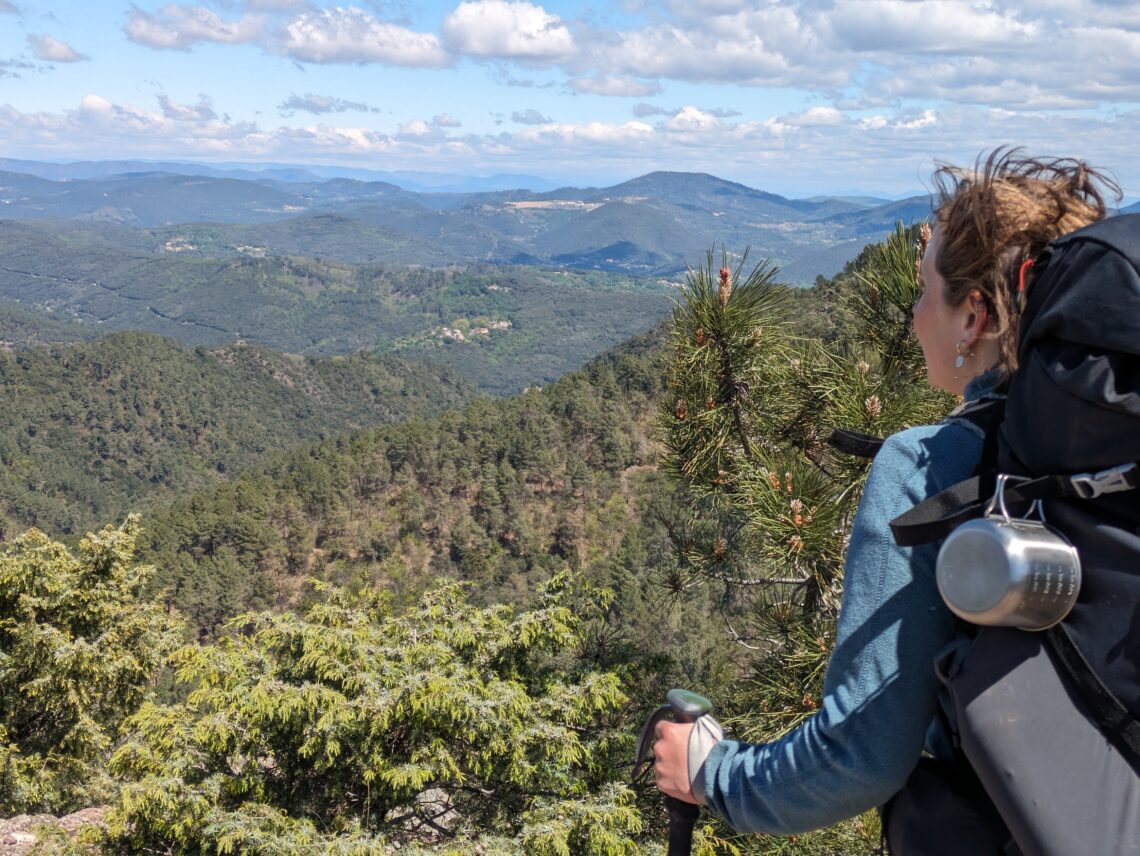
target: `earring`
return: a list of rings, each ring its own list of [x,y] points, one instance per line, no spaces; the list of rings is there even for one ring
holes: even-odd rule
[[[956,369],[961,369],[964,365],[967,358],[973,354],[968,350],[964,355],[961,350],[962,342],[959,342],[956,346],[956,350],[957,356],[954,363]]]

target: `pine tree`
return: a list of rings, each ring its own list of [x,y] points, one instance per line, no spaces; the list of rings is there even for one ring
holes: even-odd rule
[[[909,425],[936,421],[947,411],[950,398],[927,388],[921,354],[910,324],[911,308],[918,295],[917,263],[930,231],[899,226],[885,242],[868,247],[853,266],[823,288],[835,333],[828,342],[798,335],[800,329],[819,329],[818,318],[805,323],[789,314],[795,303],[770,264],[762,263],[742,278],[743,260],[732,270],[726,252],[718,269],[710,252],[705,265],[690,273],[672,320],[668,387],[657,422],[665,450],[663,465],[689,498],[688,514],[671,520],[671,533],[680,561],[668,584],[683,598],[711,591],[718,605],[726,638],[746,652],[741,669],[727,685],[709,687],[734,737],[756,741],[773,740],[816,711],[842,593],[843,554],[866,474],[868,462],[833,451],[826,442],[835,427],[883,437]],[[863,852],[877,846],[874,818],[863,818],[825,833],[799,837],[794,844],[774,839],[742,839],[735,844],[765,853]]]

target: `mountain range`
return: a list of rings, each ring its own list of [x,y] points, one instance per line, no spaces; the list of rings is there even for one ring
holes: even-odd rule
[[[506,263],[616,271],[651,276],[673,275],[698,262],[710,247],[772,259],[791,283],[812,283],[817,275],[830,275],[900,220],[909,222],[930,215],[928,195],[897,201],[873,198],[829,197],[795,200],[704,174],[656,172],[610,187],[453,193],[409,190],[392,182],[310,176],[301,171],[196,175],[156,169],[147,170],[77,178],[57,181],[24,171],[0,171],[0,215],[7,220],[53,220],[143,230],[169,252],[199,252],[210,255],[299,254],[351,263],[421,264]],[[0,167],[33,169],[27,162],[0,161]]]

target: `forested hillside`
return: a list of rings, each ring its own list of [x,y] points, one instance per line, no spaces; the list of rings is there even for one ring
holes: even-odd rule
[[[90,343],[0,353],[0,486],[0,513],[6,534],[34,525],[56,535],[78,534],[134,510],[142,510],[229,479],[268,454],[352,430],[431,413],[463,403],[475,395],[474,385],[441,365],[362,355],[321,359],[289,356],[250,345],[191,350],[149,333],[121,333]]]
[[[536,588],[560,568],[584,569],[592,581],[621,592],[612,614],[635,616],[641,633],[656,624],[647,612],[647,599],[664,594],[655,575],[674,561],[668,533],[670,490],[655,469],[656,453],[650,423],[663,380],[659,333],[637,339],[546,388],[499,401],[479,400],[459,410],[332,439],[267,463],[237,479],[155,510],[145,521],[142,557],[160,569],[154,581],[173,605],[186,612],[206,636],[213,633],[222,619],[245,607],[295,607],[304,597],[309,577],[388,590],[404,602],[443,576],[471,582],[477,602],[528,603]]]
[[[0,222],[0,238],[6,248],[0,260],[0,298],[51,312],[51,318],[80,322],[99,331],[134,330],[157,333],[190,346],[218,347],[238,339],[284,352],[309,355],[349,354],[362,350],[448,364],[491,394],[509,394],[554,380],[608,348],[659,323],[668,312],[674,288],[667,283],[596,272],[571,272],[514,266],[380,267],[302,256],[265,256],[265,248],[199,247],[202,238],[182,233],[165,238],[121,229],[65,231],[56,224]],[[331,226],[323,234],[341,234]]]

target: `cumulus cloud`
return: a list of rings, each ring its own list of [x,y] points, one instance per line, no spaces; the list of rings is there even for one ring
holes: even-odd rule
[[[524,111],[516,111],[512,113],[511,118],[512,121],[519,124],[533,125],[550,124],[553,120],[545,116],[536,109],[530,108]]]
[[[56,39],[46,34],[41,36],[28,35],[28,43],[32,50],[34,56],[38,59],[49,62],[71,63],[90,59],[85,55],[78,52],[68,43]]]
[[[1020,19],[1016,13],[979,5],[971,0],[926,0],[916,3],[905,0],[839,0],[827,18],[829,33],[835,44],[860,52],[888,50],[901,53],[967,52],[997,47],[1014,53],[1040,34],[1038,23]]]
[[[377,109],[365,103],[346,100],[338,97],[306,93],[301,97],[294,93],[277,107],[283,115],[291,115],[296,112],[305,112],[315,114],[339,113],[348,111],[373,112]]]
[[[654,116],[668,115],[670,111],[658,106],[643,102],[635,105],[632,109],[633,114],[639,118],[646,118]]]
[[[612,38],[594,40],[591,44],[590,63],[612,75],[623,74],[643,79],[669,79],[699,81],[719,81],[750,85],[843,86],[848,80],[848,73],[843,67],[819,61],[818,50],[809,62],[811,41],[784,22],[772,27],[767,20],[778,16],[770,9],[763,14],[737,16],[731,20],[710,20],[689,25],[665,24],[617,33]],[[785,29],[791,31],[785,39],[778,34]]]
[[[415,32],[401,26],[379,20],[361,9],[336,7],[301,14],[283,25],[273,47],[293,59],[317,63],[378,63],[414,67],[440,67],[452,62],[435,34]]]
[[[936,99],[986,106],[993,104],[1016,110],[1087,108],[1112,103],[1131,104],[1140,99],[1140,5],[1132,3],[1090,3],[1085,0],[1054,0],[1032,5],[978,4],[972,0],[811,0],[774,4],[726,0],[697,4],[670,0],[646,25],[611,32],[597,31],[579,37],[580,55],[565,64],[572,89],[591,93],[605,88],[582,80],[610,80],[724,82],[736,85],[790,87],[869,106],[897,103],[903,98]]]
[[[714,130],[721,126],[721,121],[718,117],[691,106],[686,106],[665,122],[662,127],[672,131],[699,132]]]
[[[199,43],[256,44],[269,52],[283,55],[302,62],[323,63],[375,63],[413,67],[442,67],[452,62],[435,34],[417,32],[379,19],[355,6],[311,9],[308,3],[288,0],[248,0],[247,13],[236,19],[225,19],[212,10],[202,6],[167,4],[155,14],[134,7],[128,16],[125,32],[131,40],[154,48],[186,50]],[[293,15],[283,14],[291,10],[301,10]]]
[[[445,114],[436,115],[431,122],[435,127],[448,129],[461,127],[462,123],[450,115],[445,113]]]
[[[403,124],[399,127],[396,136],[406,138],[422,138],[434,135],[437,131],[430,124],[422,120],[414,120]]]
[[[937,122],[937,115],[934,110],[923,110],[920,115],[912,119],[897,122],[894,126],[902,130],[918,130],[933,125]]]
[[[557,15],[550,14],[542,7],[526,2],[511,2],[507,0],[468,0],[459,4],[443,21],[443,35],[453,50],[472,56],[506,58],[528,61],[549,61],[566,59],[576,53],[575,40],[569,29]]]
[[[619,125],[595,121],[579,124],[551,124],[526,128],[518,132],[510,141],[515,145],[550,145],[577,150],[584,153],[612,147],[631,147],[639,148],[653,140],[655,133],[652,127],[644,123],[632,121]]]
[[[800,127],[815,126],[831,126],[838,125],[844,122],[844,116],[836,108],[828,106],[814,106],[803,111],[780,118],[783,123]]]
[[[213,11],[201,6],[182,6],[175,4],[167,4],[155,15],[135,7],[130,11],[124,30],[130,40],[153,48],[186,50],[198,43],[207,42],[226,44],[237,44],[254,42],[263,35],[266,24],[264,17],[246,15],[235,21],[225,20]]]
[[[298,0],[199,0],[199,4],[170,2],[154,13],[133,8],[125,29],[133,40],[159,48],[186,49],[200,42],[258,44],[266,51],[306,63],[373,63],[411,67],[443,67],[465,59],[491,60],[491,78],[506,86],[553,86],[550,77],[540,82],[518,74],[520,68],[559,71],[571,92],[643,99],[661,93],[663,81],[720,82],[741,86],[790,87],[836,103],[841,109],[896,107],[906,99],[933,100],[1017,110],[1062,110],[1140,102],[1140,4],[1099,0],[1044,0],[1036,4],[978,3],[974,0],[796,0],[764,4],[742,0],[660,0],[634,24],[609,30],[594,18],[568,19],[530,0],[462,0],[439,23],[439,30],[418,32],[378,16],[389,4]],[[651,6],[631,0],[630,10],[646,12]]]

